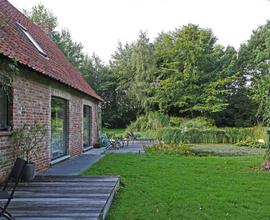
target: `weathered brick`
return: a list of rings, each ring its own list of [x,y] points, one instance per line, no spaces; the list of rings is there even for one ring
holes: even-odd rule
[[[67,99],[69,104],[69,144],[68,142],[70,156],[73,157],[82,153],[83,149],[83,105],[88,105],[92,107],[92,126],[91,136],[93,145],[97,140],[97,114],[96,112],[98,103],[90,99],[86,96],[53,80],[44,77],[35,72],[29,70],[23,69],[22,74],[15,78],[13,85],[13,104],[11,110],[13,128],[20,128],[26,123],[28,124],[37,121],[41,122],[48,129],[48,133],[46,137],[39,155],[35,160],[39,172],[49,167],[50,161],[50,131],[51,97],[56,96]],[[0,132],[0,174],[0,178],[3,178],[10,169],[14,161],[14,157],[13,148],[10,142],[10,134],[7,132]]]

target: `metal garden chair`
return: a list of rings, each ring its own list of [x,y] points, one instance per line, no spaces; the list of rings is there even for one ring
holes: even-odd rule
[[[116,149],[123,148],[124,146],[124,142],[121,138],[109,139],[105,133],[100,133],[99,139],[100,137],[101,146],[106,148],[107,149]]]
[[[3,207],[0,206],[0,220],[1,218],[1,217],[5,217],[7,219],[12,220],[16,219],[11,215],[11,213],[7,211],[8,206],[10,203],[11,199],[12,199],[15,192],[17,186],[22,177],[23,173],[25,167],[27,162],[24,160],[20,158],[17,158],[11,171],[11,172],[5,182],[3,188],[1,192],[0,190],[0,199],[2,200],[6,200],[6,201]],[[14,181],[14,184],[10,187],[11,189],[12,190],[8,191],[8,186],[11,181]]]
[[[140,137],[136,135],[131,131],[130,131],[128,132],[127,133],[128,138],[130,141],[134,141],[149,142],[154,142],[154,139],[150,138],[148,138]]]

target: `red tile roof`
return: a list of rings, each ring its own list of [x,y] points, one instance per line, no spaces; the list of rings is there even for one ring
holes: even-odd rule
[[[81,75],[79,71],[74,68],[69,62],[62,52],[50,38],[36,25],[27,18],[18,10],[6,0],[0,0],[0,53],[11,58],[15,58],[18,62],[31,68],[45,75],[69,86],[94,98],[100,101],[102,101],[101,97],[96,94],[96,93]],[[49,59],[42,56],[16,24],[18,22],[24,26],[35,40],[45,52]]]

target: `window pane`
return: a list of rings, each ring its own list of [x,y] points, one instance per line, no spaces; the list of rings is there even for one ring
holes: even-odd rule
[[[6,129],[7,127],[8,122],[7,119],[7,96],[1,89],[0,91],[0,129]]]
[[[67,150],[68,142],[67,138],[68,122],[68,104],[66,100],[60,98],[52,97],[51,108],[51,155],[52,159],[55,159],[65,155],[69,152]]]
[[[21,30],[26,36],[34,46],[39,52],[42,55],[47,58],[48,57],[47,55],[41,47],[31,35],[28,31],[23,25],[18,22],[17,23],[17,24],[20,28]]]
[[[91,136],[90,138],[91,130],[91,108],[88,106],[84,106],[83,111],[83,137],[84,147],[89,147],[91,144]]]

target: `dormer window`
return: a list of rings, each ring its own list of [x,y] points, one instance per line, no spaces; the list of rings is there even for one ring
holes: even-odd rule
[[[28,31],[28,29],[26,28],[18,22],[17,23],[17,24],[20,29],[25,35],[33,45],[38,51],[40,54],[46,58],[48,58],[47,54],[45,52],[41,47],[35,40]]]

